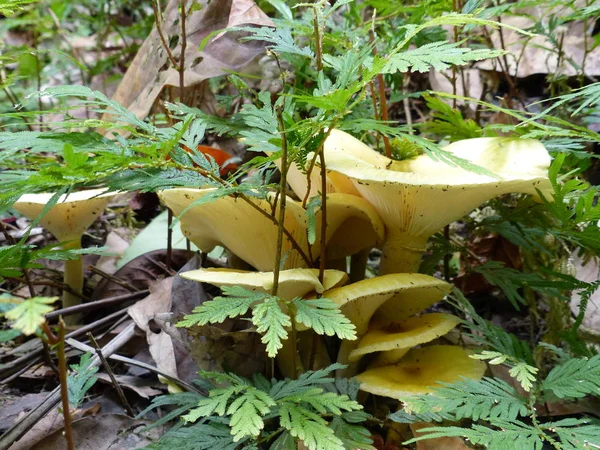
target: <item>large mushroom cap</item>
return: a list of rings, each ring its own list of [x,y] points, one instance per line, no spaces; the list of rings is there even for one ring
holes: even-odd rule
[[[101,214],[106,207],[110,198],[116,194],[113,192],[109,192],[105,189],[94,189],[75,192],[60,196],[56,204],[49,209],[40,220],[40,224],[49,231],[60,241],[79,240],[85,231]],[[14,209],[33,220],[39,216],[55,194],[47,193],[25,194],[13,205]]]
[[[185,236],[204,251],[209,251],[218,245],[222,245],[260,271],[272,271],[274,267],[278,232],[277,225],[257,209],[261,209],[271,215],[274,208],[268,200],[257,198],[251,198],[254,206],[241,199],[226,196],[187,208],[193,203],[215,193],[215,189],[198,189],[179,188],[159,192],[159,196],[177,215],[181,215],[181,228]],[[384,226],[373,207],[363,199],[345,194],[331,194],[327,197],[328,215],[327,237],[329,258],[340,258],[371,248],[384,239]],[[309,254],[308,233],[308,220],[306,212],[298,202],[288,199],[286,206],[284,225],[305,254]],[[285,268],[306,267],[306,263],[298,252],[293,247],[287,236],[284,236],[283,251],[286,256]],[[320,210],[316,215],[316,241],[311,247],[312,259],[317,260],[320,253],[320,226],[319,228]]]
[[[357,376],[361,390],[374,394],[397,399],[401,399],[415,395],[428,393],[440,383],[450,383],[458,381],[461,377],[480,379],[483,375],[486,368],[485,364],[481,361],[470,358],[468,351],[457,346],[450,346],[440,345],[410,350],[408,354],[396,364],[379,367],[370,369]]]
[[[547,151],[539,141],[509,138],[480,138],[463,140],[448,145],[444,150],[498,176],[498,178],[451,166],[423,154],[405,161],[393,161],[372,150],[370,155],[353,151],[358,146],[365,147],[358,140],[342,132],[338,132],[332,144],[325,143],[325,158],[331,181],[338,192],[351,192],[349,181],[360,195],[373,205],[386,225],[388,233],[382,263],[382,273],[416,271],[427,239],[444,226],[462,217],[474,208],[497,195],[514,192],[536,194],[538,190],[546,192],[551,189],[547,173],[551,160]]]
[[[278,296],[286,300],[292,300],[298,297],[303,297],[311,292],[321,293],[325,290],[343,284],[347,279],[347,273],[335,270],[325,270],[322,284],[318,277],[319,269],[290,269],[281,271],[279,277]],[[227,269],[198,269],[179,274],[184,278],[195,281],[208,283],[218,287],[238,285],[250,290],[270,293],[273,287],[274,276],[273,272],[251,272]]]
[[[457,325],[461,320],[457,317],[452,315],[435,313],[412,317],[401,321],[395,321],[389,325],[382,328],[371,328],[362,338],[355,349],[349,354],[349,361],[356,361],[364,355],[376,352],[384,352],[393,350],[406,349],[406,351],[420,344],[426,343],[446,334]]]

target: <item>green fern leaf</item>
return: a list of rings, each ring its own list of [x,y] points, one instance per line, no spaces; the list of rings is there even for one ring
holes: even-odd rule
[[[327,422],[319,415],[299,405],[292,403],[283,402],[279,407],[280,421],[280,425],[289,431],[291,435],[303,441],[303,442],[309,450],[345,450],[342,441],[336,437],[332,428],[328,427]]]
[[[193,310],[191,314],[185,316],[183,320],[178,323],[176,327],[188,327],[196,325],[204,325],[208,323],[221,323],[227,318],[234,318],[246,314],[252,304],[263,300],[270,295],[259,292],[254,292],[239,286],[226,286],[222,288],[224,296],[215,297],[213,300],[205,302]]]
[[[297,310],[296,315],[296,320],[301,323],[313,329],[317,334],[330,336],[337,335],[340,339],[355,340],[356,336],[355,327],[346,316],[341,313],[337,304],[326,298],[322,298],[306,300],[298,298],[292,301]]]
[[[495,58],[503,55],[507,53],[501,50],[479,49],[472,49],[465,47],[460,47],[462,42],[451,43],[446,41],[439,41],[392,55],[383,70],[383,73],[407,72],[410,70],[424,73],[429,71],[433,68],[439,71],[447,69],[453,65],[463,66],[472,61],[479,61],[484,59]]]
[[[248,388],[242,395],[232,402],[226,413],[231,416],[230,423],[231,429],[231,433],[234,437],[233,440],[237,442],[242,438],[248,436],[258,436],[265,425],[261,416],[268,414],[272,406],[275,406],[275,402],[264,392],[255,388]]]
[[[551,394],[559,398],[581,398],[587,395],[592,394],[596,395],[600,394],[600,354],[590,358],[582,358],[572,359],[561,365],[554,367],[542,383],[541,387],[543,391],[546,391],[546,395]]]
[[[257,327],[257,331],[263,335],[261,340],[266,346],[267,353],[269,357],[275,357],[278,351],[282,346],[281,341],[287,339],[288,333],[285,328],[291,326],[291,321],[289,316],[282,311],[279,304],[279,300],[275,297],[269,297],[253,309],[252,320],[253,324]]]

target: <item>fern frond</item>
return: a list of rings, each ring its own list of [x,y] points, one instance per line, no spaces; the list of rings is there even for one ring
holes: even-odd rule
[[[265,293],[251,291],[239,286],[224,286],[222,290],[224,295],[216,297],[195,308],[192,313],[185,316],[183,320],[177,323],[177,327],[188,327],[196,325],[204,325],[210,323],[221,323],[227,318],[234,318],[246,314],[250,307],[253,303],[261,301],[271,296]]]
[[[581,398],[589,394],[600,395],[600,354],[590,358],[574,358],[561,365],[554,367],[548,375],[541,385],[542,390],[546,391],[546,395],[551,394],[559,398]]]
[[[525,399],[518,394],[514,388],[502,380],[495,378],[485,378],[478,380],[464,379],[456,383],[448,384],[444,383],[442,388],[436,389],[430,394],[406,399],[404,410],[391,415],[390,419],[401,422],[426,421],[458,420],[468,418],[473,420],[502,418],[508,420],[514,420],[520,416],[527,416],[530,412]]]
[[[382,72],[384,73],[407,72],[410,70],[423,73],[428,72],[432,69],[442,71],[454,65],[462,66],[470,62],[499,57],[507,53],[501,50],[492,50],[487,48],[481,49],[473,49],[466,47],[460,47],[463,42],[457,42],[451,43],[447,41],[440,41],[427,44],[420,47],[395,54],[390,57]]]
[[[291,326],[291,321],[289,316],[283,312],[280,306],[278,297],[269,297],[253,309],[252,316],[252,322],[256,327],[258,332],[263,334],[261,340],[266,346],[267,353],[269,357],[275,357],[279,349],[283,346],[282,341],[288,338],[287,327]]]
[[[296,308],[296,320],[301,323],[313,329],[317,334],[330,336],[337,335],[340,339],[355,340],[356,336],[355,327],[346,316],[342,314],[337,304],[329,299],[325,298],[321,298],[306,300],[297,297],[293,302]]]

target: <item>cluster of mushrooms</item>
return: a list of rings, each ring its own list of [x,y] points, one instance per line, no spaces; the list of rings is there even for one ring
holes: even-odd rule
[[[327,235],[321,240],[319,225],[314,240],[308,238],[309,217],[302,203],[288,197],[284,223],[287,233],[283,240],[284,265],[280,274],[278,295],[284,299],[325,297],[334,301],[356,328],[357,340],[342,342],[336,361],[347,365],[341,376],[357,376],[363,391],[396,399],[427,392],[439,382],[451,382],[463,377],[477,379],[483,376],[485,364],[469,357],[469,351],[453,345],[424,345],[446,334],[460,322],[454,315],[423,312],[450,293],[451,285],[434,277],[417,273],[428,239],[446,225],[461,218],[473,209],[495,196],[508,193],[546,194],[552,189],[547,176],[551,158],[542,144],[533,140],[506,138],[481,138],[459,141],[444,147],[446,152],[485,169],[495,177],[454,167],[424,155],[401,161],[394,161],[380,154],[345,132],[332,130],[324,144],[327,178]],[[229,196],[195,205],[195,201],[213,193],[213,188],[178,188],[159,192],[160,199],[180,218],[180,226],[185,236],[205,253],[220,245],[256,271],[230,269],[203,269],[182,273],[181,277],[221,287],[239,285],[251,290],[271,292],[276,257],[277,225],[258,210],[277,215],[277,208],[269,198],[251,198],[253,206],[239,198]],[[59,239],[77,245],[83,232],[106,205],[107,197],[100,191],[76,193],[61,199],[40,222]],[[288,174],[288,182],[299,199],[316,195],[322,184],[317,170],[312,171],[310,185],[305,172],[292,165]],[[296,347],[285,341],[277,357],[279,371],[290,378],[298,367],[307,368],[308,355],[292,353]],[[32,218],[37,218],[46,202],[34,196],[25,196],[14,205],[18,211]],[[366,256],[373,247],[383,248],[379,276],[364,280]],[[66,266],[64,282],[81,291],[81,267]],[[90,219],[79,216],[68,232],[56,223],[57,216],[74,216],[84,209],[91,211]],[[331,362],[322,340],[317,342],[316,356],[311,354],[311,362],[323,367]],[[323,242],[327,247],[327,269],[322,281],[314,268]],[[299,325],[297,339],[312,343],[312,331]],[[93,198],[93,206],[79,206],[74,197]],[[346,273],[347,257],[352,257],[351,284]],[[65,307],[74,300],[66,293]]]
[[[334,301],[356,328],[357,340],[343,340],[336,361],[347,365],[341,376],[356,376],[364,391],[397,399],[429,391],[436,383],[457,381],[461,377],[477,379],[483,376],[486,367],[481,361],[470,358],[470,352],[458,346],[446,345],[422,346],[453,330],[460,320],[452,314],[422,313],[450,293],[451,285],[434,277],[417,273],[428,239],[446,225],[459,219],[489,199],[507,193],[547,194],[552,189],[547,175],[551,157],[539,141],[507,138],[482,138],[459,141],[444,147],[445,151],[484,169],[496,176],[474,173],[421,155],[404,161],[394,161],[380,154],[345,132],[333,129],[324,144],[327,178],[327,223],[325,239],[320,239],[318,225],[315,243],[309,243],[307,214],[301,203],[288,197],[284,225],[297,245],[284,238],[285,264],[280,274],[279,296],[284,299],[325,297]],[[183,234],[203,251],[210,251],[216,246],[224,247],[259,272],[230,269],[201,269],[180,274],[185,278],[218,286],[240,285],[254,291],[271,292],[276,257],[277,225],[242,199],[226,197],[198,205],[191,204],[214,190],[210,189],[173,189],[160,192],[158,196],[180,217]],[[316,195],[322,185],[318,169],[309,176],[293,164],[288,173],[288,183],[299,199]],[[307,354],[292,354],[294,347],[285,342],[276,359],[283,376],[293,376],[296,367],[306,368]],[[365,258],[373,247],[382,247],[381,276],[365,279]],[[297,340],[317,343],[316,358],[321,367],[331,362],[322,342],[306,338],[313,332],[298,326]],[[327,268],[322,283],[314,266],[323,241],[327,247]],[[270,200],[257,198],[252,200],[261,210],[277,214]],[[351,257],[351,283],[347,284],[346,257]],[[362,273],[356,277],[355,263]]]

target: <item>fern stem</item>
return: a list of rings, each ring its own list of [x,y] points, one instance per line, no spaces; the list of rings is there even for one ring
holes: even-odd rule
[[[279,207],[278,230],[277,236],[276,259],[274,267],[274,278],[272,290],[272,295],[277,296],[279,284],[279,278],[281,267],[284,226],[286,202],[287,197],[286,192],[288,165],[288,154],[287,139],[283,117],[283,113],[281,107],[277,107],[276,110],[277,118],[280,130],[280,134],[282,138],[281,176],[279,190]],[[292,327],[294,324],[292,320]]]

